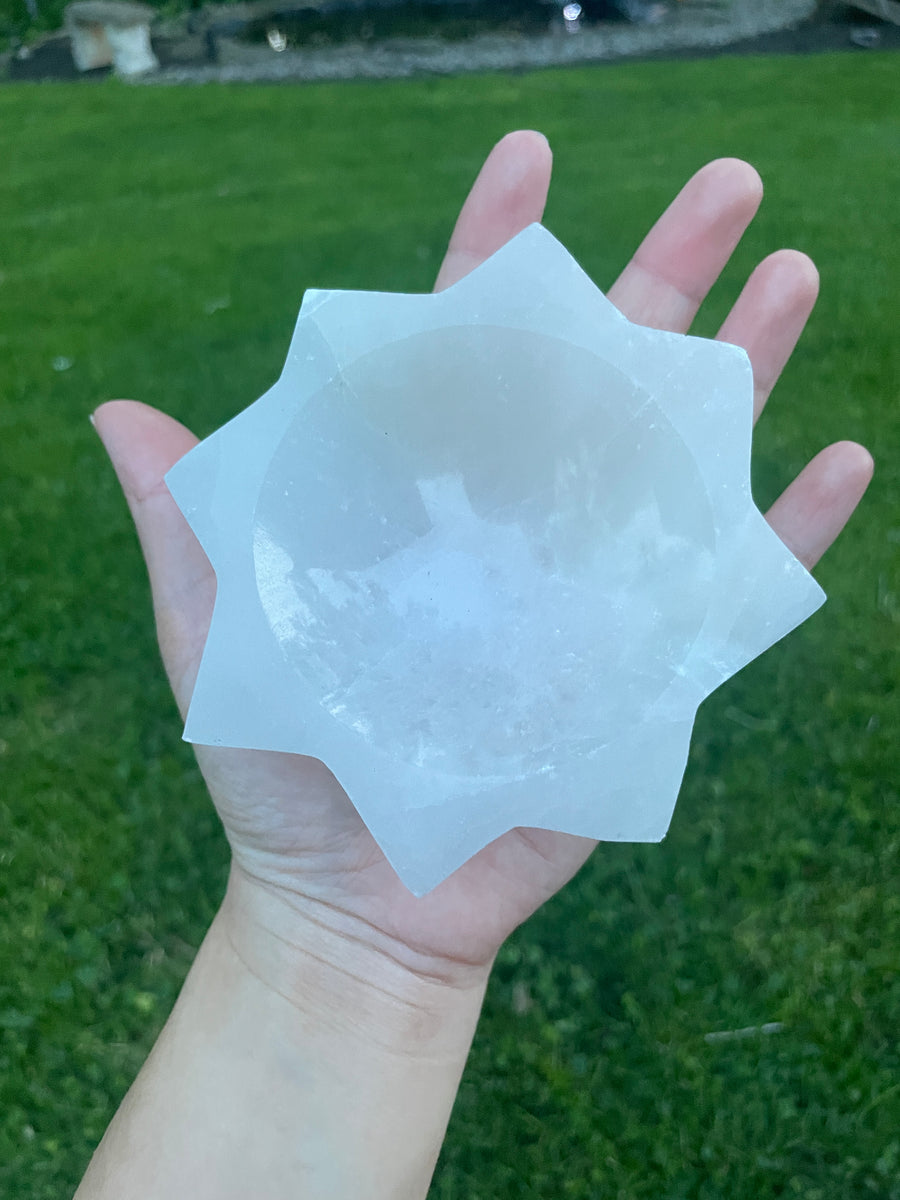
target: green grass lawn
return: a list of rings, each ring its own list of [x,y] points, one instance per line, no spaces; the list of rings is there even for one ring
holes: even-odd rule
[[[161,406],[205,434],[259,395],[277,376],[303,290],[309,286],[413,290],[429,288],[458,204],[490,144],[513,126],[542,128],[556,149],[556,177],[546,221],[602,286],[610,282],[651,220],[694,168],[722,153],[749,158],[763,174],[768,198],[699,326],[711,333],[756,259],[782,244],[803,248],[820,263],[824,291],[807,335],[757,431],[756,496],[767,504],[814,450],[842,436],[864,441],[876,455],[877,477],[858,517],[818,572],[831,600],[804,628],[724,687],[703,708],[672,833],[660,847],[603,846],[577,880],[504,947],[433,1189],[434,1200],[900,1198],[900,833],[896,646],[900,632],[900,304],[900,133],[896,57],[850,55],[804,59],[734,59],[392,83],[295,87],[131,89],[115,84],[0,88],[0,1162],[0,1197],[42,1200],[68,1195],[167,1013],[223,888],[227,853],[157,662],[143,568],[119,491],[87,419],[101,399],[130,395]],[[708,1043],[705,1033],[782,1022],[772,1035]]]

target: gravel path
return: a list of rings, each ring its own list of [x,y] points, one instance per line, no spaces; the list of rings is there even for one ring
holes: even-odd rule
[[[735,0],[705,3],[683,0],[656,25],[618,23],[583,29],[571,35],[561,27],[538,37],[484,35],[459,43],[407,39],[373,44],[353,43],[315,49],[272,51],[268,45],[254,45],[222,38],[217,41],[219,61],[213,64],[172,64],[138,82],[144,85],[227,82],[339,80],[354,78],[398,78],[421,74],[454,74],[501,69],[528,69],[699,49],[713,49],[795,26],[813,13],[817,0]]]

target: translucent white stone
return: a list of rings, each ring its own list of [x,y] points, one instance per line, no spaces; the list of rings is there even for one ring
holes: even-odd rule
[[[192,742],[304,753],[323,759],[334,772],[406,886],[421,895],[488,843],[515,826],[543,827],[606,840],[658,841],[666,833],[683,774],[696,707],[714,688],[815,611],[825,596],[755,509],[749,483],[753,377],[746,355],[736,346],[636,327],[617,312],[546,229],[534,224],[454,287],[434,296],[308,291],[282,376],[272,390],[185,457],[167,476],[169,487],[217,571],[216,607],[184,734]]]

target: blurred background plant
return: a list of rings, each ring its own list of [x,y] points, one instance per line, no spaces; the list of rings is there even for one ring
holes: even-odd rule
[[[70,0],[0,0],[0,50],[9,45],[28,44],[41,36],[62,27],[65,7]],[[175,17],[199,6],[195,0],[140,0],[158,10],[161,17]],[[236,0],[216,0],[223,5],[235,4]]]

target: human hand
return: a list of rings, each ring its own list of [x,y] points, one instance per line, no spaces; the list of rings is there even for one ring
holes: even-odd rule
[[[300,953],[377,980],[383,968],[396,983],[396,972],[462,986],[482,981],[503,938],[578,870],[594,845],[587,840],[541,830],[514,830],[487,847],[429,895],[415,900],[400,883],[333,776],[320,762],[304,756],[197,746],[198,759],[233,849],[231,936],[239,952],[260,976],[280,977],[284,956]],[[112,402],[96,412],[96,426],[109,451],[135,519],[149,568],[162,655],[182,714],[187,709],[213,607],[216,578],[164,485],[164,472],[196,443],[192,435],[169,417],[134,402]],[[762,194],[757,175],[747,164],[727,159],[706,166],[686,186],[653,229],[607,295],[634,322],[684,333],[756,210]],[[550,176],[550,152],[541,135],[525,132],[507,136],[491,153],[459,217],[436,286],[446,288],[542,214]],[[805,255],[780,250],[755,270],[718,335],[745,348],[753,366],[758,416],[801,332],[816,297],[817,273]],[[868,484],[872,463],[866,451],[851,443],[839,443],[818,454],[767,514],[774,530],[810,568],[840,531]]]

